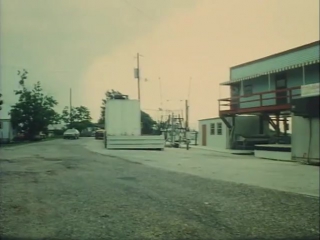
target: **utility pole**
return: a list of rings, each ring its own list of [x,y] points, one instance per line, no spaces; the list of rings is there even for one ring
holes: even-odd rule
[[[186,114],[185,112],[186,116],[185,125],[186,131],[189,131],[189,109],[188,100],[186,100],[185,103],[185,110]]]
[[[173,147],[175,142],[175,137],[174,133],[175,129],[174,126],[174,114],[172,111],[171,118],[171,143]]]
[[[69,98],[70,96],[69,102],[70,100],[69,105],[70,103],[69,110],[69,123],[71,126],[72,120],[72,90],[70,87],[70,91]]]
[[[185,103],[186,118],[185,123],[185,135],[186,145],[186,149],[189,150],[189,148],[190,140],[188,135],[189,129],[189,107],[188,100],[186,100]]]
[[[137,78],[138,90],[138,98],[139,102],[141,100],[140,91],[140,66],[139,59],[141,55],[138,53],[137,54],[137,68],[135,72],[135,77]]]

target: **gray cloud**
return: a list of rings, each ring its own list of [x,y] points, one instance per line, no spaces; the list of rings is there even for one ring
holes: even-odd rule
[[[169,0],[155,1],[131,0],[36,0],[1,0],[1,89],[8,104],[16,101],[12,91],[17,85],[16,69],[26,68],[30,71],[29,80],[30,84],[40,81],[47,92],[54,95],[62,105],[67,105],[68,87],[77,88],[82,75],[95,58],[112,53],[117,48],[136,39],[153,30],[153,28],[173,11],[180,7],[192,7],[196,1],[190,0],[179,0],[173,1]],[[81,100],[81,93],[74,100],[75,104]],[[87,89],[78,89],[78,92],[89,90]]]

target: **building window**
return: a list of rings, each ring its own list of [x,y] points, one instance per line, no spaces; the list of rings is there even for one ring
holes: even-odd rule
[[[215,123],[211,123],[210,126],[210,133],[211,135],[215,135]]]
[[[222,123],[217,123],[217,133],[218,135],[222,135]]]
[[[252,95],[253,93],[253,89],[252,84],[246,84],[248,85],[244,85],[244,95]]]

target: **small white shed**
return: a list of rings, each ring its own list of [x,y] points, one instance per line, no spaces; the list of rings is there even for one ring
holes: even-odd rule
[[[200,146],[205,146],[209,148],[218,149],[230,149],[230,139],[229,130],[221,118],[217,117],[215,118],[211,118],[199,120],[199,142],[198,140]],[[261,133],[260,124],[260,120],[259,116],[251,115],[247,116],[237,116],[235,119],[235,125],[234,134],[237,135],[252,136],[262,134],[269,135],[269,125],[267,121],[263,121],[263,133]],[[230,122],[231,122],[231,119],[226,119]]]
[[[227,149],[229,144],[229,136],[228,129],[224,123],[220,118],[216,117],[217,118],[213,118],[203,119],[199,120],[199,131],[198,142],[200,146],[206,146],[210,148],[225,149]]]

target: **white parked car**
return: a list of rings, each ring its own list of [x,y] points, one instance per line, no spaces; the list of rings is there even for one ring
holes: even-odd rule
[[[80,133],[77,129],[67,129],[64,133],[63,135],[64,139],[79,139]]]

